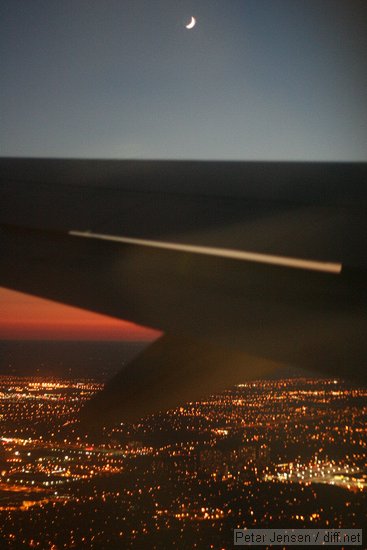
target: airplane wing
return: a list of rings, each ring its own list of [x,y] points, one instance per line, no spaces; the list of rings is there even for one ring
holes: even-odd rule
[[[0,285],[159,329],[165,334],[128,366],[91,403],[86,412],[101,419],[135,420],[143,415],[192,400],[247,379],[256,378],[284,363],[330,375],[349,377],[366,382],[367,288],[367,163],[353,163],[124,161],[0,158],[0,213],[1,235]]]

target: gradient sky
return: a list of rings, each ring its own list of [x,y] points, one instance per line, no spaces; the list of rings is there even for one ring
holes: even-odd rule
[[[0,320],[0,340],[60,340],[133,341],[150,341],[155,339],[159,336],[159,332],[146,328],[140,327],[132,323],[89,312],[81,309],[64,305],[11,290],[0,288],[1,315]]]
[[[367,40],[367,2],[363,0],[111,0],[104,2],[97,0],[11,0],[0,3],[1,155],[136,158],[236,159],[367,160],[367,81],[366,62]],[[197,26],[191,31],[184,29],[192,14],[197,17]]]

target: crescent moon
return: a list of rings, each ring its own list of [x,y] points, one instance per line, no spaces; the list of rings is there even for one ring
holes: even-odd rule
[[[192,16],[190,23],[187,26],[186,24],[186,29],[190,29],[194,28],[195,24],[196,26],[196,21],[195,17]]]

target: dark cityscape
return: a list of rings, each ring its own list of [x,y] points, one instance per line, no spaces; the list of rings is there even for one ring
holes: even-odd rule
[[[37,548],[41,549],[82,548],[207,548],[220,549],[233,547],[233,528],[307,527],[360,528],[364,525],[367,491],[366,438],[367,390],[337,379],[295,378],[247,382],[204,400],[188,403],[178,408],[151,416],[133,424],[121,424],[83,433],[78,422],[78,412],[82,406],[104,383],[91,379],[72,379],[3,375],[0,380],[1,464],[0,507],[2,544],[4,548]]]

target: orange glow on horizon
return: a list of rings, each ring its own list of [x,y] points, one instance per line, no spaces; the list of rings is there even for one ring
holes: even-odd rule
[[[36,297],[0,287],[0,340],[68,340],[147,341],[156,339],[160,333],[154,330],[125,321]]]

